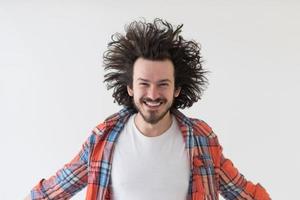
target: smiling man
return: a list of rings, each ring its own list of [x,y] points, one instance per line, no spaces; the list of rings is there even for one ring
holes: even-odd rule
[[[134,21],[127,26],[125,35],[115,34],[108,45],[108,49],[104,55],[104,67],[108,72],[104,77],[109,89],[113,89],[113,97],[123,109],[109,117],[102,123],[96,126],[78,154],[53,176],[47,179],[42,179],[32,190],[27,199],[68,199],[87,185],[87,192],[86,199],[91,200],[161,200],[218,200],[220,193],[225,199],[234,200],[270,200],[269,196],[265,189],[259,184],[255,184],[245,179],[234,166],[232,162],[223,155],[221,146],[211,127],[202,120],[187,117],[177,109],[191,106],[199,100],[207,84],[206,71],[203,69],[199,46],[196,42],[184,40],[181,34],[182,25],[175,28],[169,23],[160,19],[155,19],[151,24],[143,21]]]
[[[175,89],[174,71],[174,67],[171,60],[167,59],[161,61],[157,61],[149,60],[142,58],[138,58],[133,66],[134,70],[133,77],[133,83],[131,87],[127,85],[128,93],[133,99],[134,105],[138,113],[135,119],[135,122],[143,134],[149,136],[157,136],[165,131],[164,129],[169,127],[172,121],[171,116],[169,111],[172,106],[174,98],[178,96],[180,92],[180,88]]]

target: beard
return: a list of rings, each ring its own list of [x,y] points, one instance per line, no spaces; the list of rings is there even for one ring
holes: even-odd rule
[[[141,98],[140,97],[138,105],[135,101],[133,101],[135,108],[140,114],[144,120],[146,122],[153,125],[154,124],[156,124],[166,116],[170,110],[173,104],[174,99],[171,99],[173,100],[169,102],[164,98],[159,98],[155,100],[151,100],[150,98]],[[161,103],[158,109],[159,110],[146,110],[142,108],[146,106],[145,103],[145,102],[156,103]]]

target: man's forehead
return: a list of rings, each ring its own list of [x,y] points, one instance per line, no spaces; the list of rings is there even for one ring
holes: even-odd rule
[[[170,59],[158,60],[153,60],[141,58],[138,58],[135,62],[133,66],[135,67],[133,68],[145,69],[154,67],[165,68],[169,68],[169,67],[173,68],[173,63]]]
[[[160,82],[167,81],[171,82],[174,78],[174,68],[172,62],[169,60],[163,60],[159,61],[155,60],[149,60],[141,58],[139,58],[135,63],[134,65],[133,74],[134,79],[138,81],[155,82]]]

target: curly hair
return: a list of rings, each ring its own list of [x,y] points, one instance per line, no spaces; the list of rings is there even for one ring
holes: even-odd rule
[[[194,41],[186,41],[180,34],[182,30],[183,24],[179,25],[174,29],[172,25],[166,21],[156,18],[151,24],[144,21],[134,21],[125,27],[126,34],[115,33],[111,37],[112,41],[108,43],[108,50],[103,54],[104,67],[105,71],[109,71],[103,76],[108,90],[113,88],[113,97],[118,104],[129,107],[134,109],[133,98],[127,94],[127,85],[132,88],[133,80],[133,67],[136,60],[140,57],[151,60],[160,60],[169,59],[173,62],[174,70],[175,88],[181,88],[179,96],[175,98],[173,103],[172,108],[181,108],[190,107],[201,98],[203,92],[206,88],[208,81],[205,75],[208,71],[204,70],[202,66],[202,58],[200,54],[200,46]]]

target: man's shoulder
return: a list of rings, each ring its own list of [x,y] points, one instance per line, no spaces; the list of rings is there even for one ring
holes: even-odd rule
[[[172,112],[178,120],[181,125],[191,127],[193,130],[193,135],[198,136],[204,136],[210,138],[215,138],[216,136],[213,131],[213,130],[204,120],[197,118],[189,117],[184,114],[178,110],[177,109],[173,109]]]
[[[216,136],[211,126],[203,120],[202,119],[194,118],[188,118],[191,120],[193,128],[194,135],[199,136],[204,136],[210,138],[215,138]]]
[[[93,130],[94,133],[98,135],[101,135],[109,131],[113,128],[115,127],[118,122],[123,123],[123,122],[125,123],[126,122],[121,120],[124,119],[125,119],[133,113],[133,110],[126,108],[124,108],[119,111],[115,113],[114,113],[109,116],[103,121],[97,124],[95,128]]]
[[[116,114],[118,113],[114,113],[114,114],[110,116],[103,121],[100,122],[94,127],[93,132],[97,135],[101,135],[106,132],[106,131],[111,129],[116,123],[117,121],[116,116],[117,118]]]

